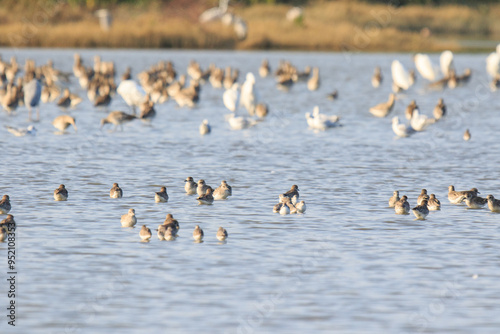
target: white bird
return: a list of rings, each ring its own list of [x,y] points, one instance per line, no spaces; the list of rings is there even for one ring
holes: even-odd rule
[[[199,20],[200,23],[206,23],[215,21],[222,18],[223,15],[227,12],[228,4],[229,0],[220,0],[219,2],[219,6],[217,7],[211,8],[205,11],[200,15]]]
[[[32,125],[30,125],[26,128],[16,128],[9,126],[5,126],[8,132],[12,133],[14,135],[19,137],[27,135],[35,135],[37,131],[35,127]]]
[[[397,88],[405,90],[409,89],[411,85],[411,79],[409,74],[404,67],[398,60],[394,60],[391,65],[391,71],[392,75],[393,83]],[[393,89],[394,91],[394,86]]]
[[[400,137],[407,137],[415,131],[411,128],[411,127],[399,122],[399,117],[395,116],[392,120],[392,128],[395,134]]]
[[[233,24],[234,30],[239,40],[243,40],[246,39],[248,32],[248,30],[246,22],[240,17],[239,16],[235,16],[233,22]]]
[[[486,60],[486,69],[488,74],[493,78],[495,78],[500,72],[500,54],[496,52],[492,52],[494,53],[490,53]]]
[[[123,80],[119,85],[117,89],[118,94],[122,97],[129,106],[133,108],[134,115],[136,111],[136,107],[138,107],[145,101],[146,94],[143,88],[133,80]]]
[[[258,123],[254,120],[250,118],[240,116],[236,116],[232,113],[227,119],[232,130],[239,130],[248,128]]]
[[[199,129],[200,134],[203,135],[209,134],[211,132],[211,128],[208,122],[209,121],[205,119],[200,126]]]
[[[241,88],[240,105],[243,105],[252,117],[255,113],[255,109],[258,101],[258,93],[255,86],[255,76],[250,72],[246,74],[246,79]]]
[[[325,130],[328,128],[337,126],[339,124],[340,116],[329,116],[325,114],[319,114],[319,107],[315,106],[313,110],[313,114],[306,113],[306,119],[309,126],[314,129],[321,130]]]
[[[443,52],[442,52],[440,56],[440,64],[441,70],[445,78],[449,78],[451,73],[449,72],[454,69],[453,58],[453,54],[451,51],[447,50]]]
[[[412,116],[410,120],[410,124],[413,130],[418,131],[423,131],[429,125],[434,123],[435,121],[434,119],[430,119],[425,115],[419,113],[419,109],[415,108],[412,114]]]
[[[430,81],[434,81],[436,78],[436,73],[435,73],[433,65],[428,55],[422,54],[417,54],[414,56],[414,60],[416,68],[421,75],[421,76]]]
[[[238,83],[234,83],[231,87],[224,92],[223,97],[223,102],[226,108],[233,112],[235,112],[237,107],[239,103],[240,96],[239,91],[239,85]]]

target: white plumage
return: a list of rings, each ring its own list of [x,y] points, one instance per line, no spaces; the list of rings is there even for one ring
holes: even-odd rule
[[[246,79],[241,88],[240,104],[246,108],[250,115],[255,115],[255,108],[257,104],[258,100],[258,94],[257,90],[255,86],[255,76],[250,72],[246,74]]]
[[[430,81],[434,81],[436,78],[436,73],[435,73],[433,65],[428,55],[422,54],[416,54],[414,58],[415,65],[418,71],[421,75],[421,76]]]
[[[239,102],[240,97],[239,90],[239,85],[238,83],[234,83],[231,88],[228,89],[224,92],[223,97],[223,102],[227,109],[228,109],[233,112],[235,112]]]
[[[140,106],[141,103],[144,102],[146,94],[143,88],[133,80],[123,80],[119,85],[117,89],[118,94],[122,97],[129,106],[131,106],[135,114],[135,108]]]
[[[404,67],[398,60],[394,60],[391,66],[392,78],[395,85],[400,88],[406,90],[411,86],[411,81],[409,73],[408,73]]]
[[[455,69],[454,68],[453,59],[453,54],[451,51],[447,50],[443,52],[442,52],[440,56],[440,64],[441,70],[445,78],[448,78],[450,75],[450,71]]]
[[[325,114],[319,114],[319,107],[315,106],[313,110],[313,114],[306,113],[306,119],[309,126],[314,129],[321,130],[325,130],[328,128],[337,126],[339,124],[340,116],[329,116]]]
[[[413,129],[410,127],[402,123],[399,123],[399,119],[396,115],[392,120],[392,128],[395,134],[400,137],[408,137],[412,132],[413,134]]]

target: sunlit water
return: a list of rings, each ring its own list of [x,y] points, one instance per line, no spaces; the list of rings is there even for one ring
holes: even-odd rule
[[[137,121],[124,126],[124,132],[109,133],[109,128],[99,129],[99,122],[107,112],[93,108],[87,99],[70,113],[77,119],[78,134],[56,135],[50,121],[62,113],[54,103],[42,105],[37,137],[13,137],[2,125],[27,126],[27,110],[21,106],[14,117],[1,112],[2,181],[0,194],[9,194],[17,223],[18,315],[16,332],[85,333],[111,332],[228,333],[324,332],[363,333],[497,333],[499,329],[500,261],[500,215],[449,204],[446,195],[450,183],[460,190],[477,187],[484,196],[490,193],[500,198],[499,94],[488,91],[484,55],[456,55],[455,64],[459,73],[471,66],[474,75],[467,86],[441,92],[427,92],[421,76],[413,88],[397,100],[393,114],[402,117],[407,104],[415,98],[422,112],[430,116],[439,96],[448,104],[448,117],[422,132],[405,139],[395,139],[390,120],[371,117],[369,107],[385,100],[390,92],[390,63],[397,58],[408,68],[413,67],[410,54],[365,54],[99,50],[81,50],[85,65],[90,66],[95,53],[115,62],[119,74],[132,65],[134,75],[161,60],[171,60],[179,73],[184,73],[189,60],[197,59],[205,69],[212,62],[221,67],[234,66],[241,70],[240,81],[248,71],[256,73],[263,58],[268,58],[274,70],[281,59],[287,59],[301,69],[308,65],[320,66],[321,88],[312,93],[300,82],[287,93],[276,90],[274,78],[256,78],[260,99],[270,105],[270,116],[251,130],[232,131],[224,120],[223,91],[204,84],[199,105],[193,109],[180,109],[173,100],[157,106],[157,116],[151,127]],[[442,201],[442,211],[430,213],[426,221],[414,221],[414,216],[397,216],[386,204],[395,189],[408,196],[412,207],[423,187]],[[149,243],[140,242],[138,228],[121,228],[120,218],[130,207],[136,210],[139,227],[144,223],[154,231],[169,212],[181,223],[180,237],[174,242],[159,242],[155,234]],[[215,187],[224,179],[233,187],[233,197],[210,206],[198,206],[194,196],[186,196],[183,189],[185,177],[202,178]],[[74,50],[5,50],[0,50],[4,60],[15,54],[21,64],[29,57],[40,65],[53,58],[56,68],[71,72]],[[297,184],[308,208],[305,214],[282,216],[272,213],[272,207],[291,184]],[[308,129],[304,115],[318,105],[323,113],[340,115],[344,126],[318,133]],[[374,90],[369,81],[376,65],[381,65],[384,78],[382,87]],[[54,202],[52,192],[63,182],[69,191],[68,202]],[[170,197],[169,203],[154,204],[154,192],[165,184]],[[191,233],[197,223],[205,230],[205,242],[194,244]],[[123,199],[109,199],[109,190],[115,181],[125,190]],[[206,117],[212,126],[212,134],[201,137],[197,128]],[[230,233],[226,244],[220,244],[214,236],[221,225]],[[0,245],[2,276],[7,275],[6,243]],[[109,110],[128,110],[121,97],[115,96]],[[7,285],[2,278],[0,297],[5,315]],[[340,98],[332,103],[325,96],[336,88]],[[73,76],[70,89],[85,96]],[[1,332],[12,332],[1,313]],[[465,143],[461,136],[468,127],[473,139]],[[438,65],[438,55],[430,56]]]

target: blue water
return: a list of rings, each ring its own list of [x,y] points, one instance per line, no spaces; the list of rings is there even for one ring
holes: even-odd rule
[[[449,184],[461,190],[477,187],[482,195],[492,194],[500,198],[499,92],[489,92],[484,55],[455,54],[455,66],[460,74],[468,66],[474,72],[468,86],[430,93],[423,78],[418,77],[414,87],[399,96],[392,115],[403,117],[406,105],[415,98],[422,113],[429,115],[440,96],[448,106],[448,117],[409,138],[395,139],[390,120],[374,118],[367,109],[386,100],[390,90],[390,64],[397,58],[408,68],[413,68],[410,54],[371,54],[125,50],[79,50],[88,67],[96,54],[115,62],[119,75],[130,65],[135,75],[161,60],[171,60],[179,73],[185,73],[188,62],[196,58],[205,70],[211,62],[221,67],[235,66],[241,70],[240,82],[248,71],[256,73],[263,58],[268,58],[274,71],[280,59],[288,59],[301,70],[307,65],[320,67],[321,87],[313,93],[299,82],[287,94],[276,89],[274,77],[256,78],[260,99],[271,107],[269,118],[250,129],[234,132],[225,121],[222,92],[207,84],[202,87],[199,105],[192,109],[178,108],[173,100],[156,106],[157,116],[150,127],[137,121],[124,126],[124,132],[98,128],[107,111],[95,109],[87,99],[69,114],[77,119],[78,133],[69,128],[69,135],[55,135],[51,121],[63,112],[53,103],[43,104],[36,137],[14,137],[1,126],[2,174],[1,194],[9,194],[17,224],[17,328],[6,325],[7,287],[5,278],[0,285],[1,333],[107,333],[111,332],[234,333],[499,333],[500,216],[486,209],[469,211],[464,205],[451,205],[446,198]],[[386,204],[395,189],[408,196],[412,207],[423,187],[442,201],[442,211],[432,212],[425,221],[414,221],[414,216],[397,216]],[[173,242],[158,241],[155,234],[149,243],[140,242],[139,229],[121,228],[120,218],[130,207],[136,210],[139,227],[144,224],[154,230],[169,212],[180,222],[179,238]],[[199,206],[194,197],[185,195],[183,180],[189,175],[215,187],[224,179],[233,187],[233,197],[210,206]],[[14,54],[22,65],[28,57],[40,65],[52,58],[57,68],[71,73],[74,50],[0,49],[4,61]],[[295,183],[308,207],[304,215],[281,216],[271,211],[280,194],[286,191]],[[308,129],[304,114],[317,105],[322,113],[341,115],[341,127],[318,133]],[[14,116],[0,113],[0,125],[28,126],[26,109],[20,106]],[[70,193],[68,202],[54,202],[52,192],[63,182]],[[382,66],[383,86],[374,90],[369,81],[376,65]],[[163,185],[167,186],[170,202],[154,204],[154,194]],[[0,244],[0,272],[7,277],[7,244]],[[109,188],[117,181],[124,191],[123,199],[109,199]],[[194,243],[191,235],[196,224],[206,232],[203,244]],[[197,126],[206,118],[212,126],[212,134],[200,137]],[[220,244],[214,236],[221,225],[230,233],[226,244]],[[117,95],[108,110],[130,110]],[[73,76],[71,91],[86,96]],[[340,98],[332,102],[325,97],[336,88]],[[469,127],[473,139],[465,143],[461,134]],[[430,55],[436,65],[439,55]]]

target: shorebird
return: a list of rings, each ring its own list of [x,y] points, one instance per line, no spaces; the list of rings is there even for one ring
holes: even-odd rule
[[[394,190],[393,195],[389,200],[389,207],[392,208],[395,206],[396,202],[400,200],[399,193],[399,191],[395,191]]]
[[[464,132],[463,138],[465,141],[469,141],[471,139],[471,135],[469,129],[466,129],[465,134]]]
[[[216,236],[219,241],[223,241],[228,237],[228,233],[227,232],[223,227],[219,227],[218,231],[216,235]]]
[[[8,234],[7,230],[4,226],[0,226],[0,242],[4,242],[6,239]]]
[[[340,117],[335,115],[333,116],[329,116],[325,114],[320,114],[318,105],[313,108],[313,114],[307,113],[305,115],[307,122],[309,127],[316,130],[326,130],[327,128],[334,127],[339,125]]]
[[[328,99],[333,101],[337,99],[338,97],[338,92],[339,91],[335,90],[333,92],[327,95],[327,97]]]
[[[292,185],[291,189],[285,193],[280,195],[280,202],[283,202],[284,198],[287,197],[291,200],[292,204],[298,203],[297,202],[299,198],[299,189],[297,185]]]
[[[142,225],[142,227],[139,233],[141,240],[146,241],[144,240],[149,240],[151,238],[152,234],[150,229],[145,226],[147,225]]]
[[[200,242],[202,241],[204,234],[203,230],[198,226],[200,225],[196,225],[194,230],[193,233],[193,237],[195,241]]]
[[[66,201],[68,198],[68,192],[64,184],[62,184],[55,190],[54,191],[54,197],[55,201]]]
[[[488,208],[493,212],[500,212],[500,200],[495,199],[493,195],[492,196],[491,194],[487,196],[488,204]]]
[[[479,192],[477,188],[472,188],[471,190],[467,191],[455,191],[454,185],[450,185],[448,188],[448,197],[449,201],[453,204],[459,204],[463,202],[467,196],[468,193],[470,193],[474,196],[478,196],[476,195],[479,194]]]
[[[440,201],[436,198],[434,194],[431,194],[429,198],[428,203],[427,205],[430,211],[433,211],[440,210]]]
[[[227,118],[229,125],[232,130],[240,130],[249,128],[257,124],[257,123],[254,119],[241,116],[235,116],[235,114],[230,114]]]
[[[480,209],[484,207],[488,202],[488,199],[483,198],[476,196],[473,193],[469,192],[466,195],[465,202],[469,209]]]
[[[301,201],[299,202],[294,205],[296,210],[296,213],[304,213],[306,210],[306,205],[304,201]]]
[[[255,110],[256,116],[260,118],[263,118],[267,116],[269,112],[268,107],[266,104],[262,103],[258,103]]]
[[[27,135],[35,135],[37,131],[37,130],[33,125],[30,125],[26,128],[16,128],[9,126],[5,126],[6,130],[15,136],[19,137]]]
[[[208,205],[212,204],[214,200],[214,198],[212,194],[212,188],[208,187],[205,194],[198,197],[197,199],[199,203],[199,204],[203,204]]]
[[[57,103],[58,106],[62,108],[67,108],[71,105],[71,101],[70,92],[68,88],[65,88],[63,92],[63,96],[61,97]]]
[[[121,223],[122,227],[133,227],[135,224],[136,226],[137,221],[135,213],[135,210],[131,208],[129,210],[127,214],[121,216]]]
[[[250,115],[253,116],[255,113],[255,108],[258,101],[258,93],[255,87],[255,79],[254,74],[250,72],[246,74],[246,79],[241,88],[240,101],[239,99],[240,105],[245,107]]]
[[[239,103],[239,99],[240,95],[238,90],[239,90],[239,83],[235,83],[223,93],[223,103],[226,108],[232,112],[235,112],[237,108]]]
[[[290,209],[289,203],[290,205],[290,200],[288,197],[282,204],[282,205],[279,212],[282,215],[290,214],[291,210]]]
[[[413,208],[412,211],[418,220],[425,220],[426,216],[429,214],[429,210],[427,206],[427,200],[423,200],[421,204]]]
[[[434,118],[437,120],[438,120],[445,116],[446,114],[446,109],[447,109],[442,98],[441,97],[438,101],[438,103],[435,107],[433,111]]]
[[[391,93],[387,102],[381,103],[369,109],[369,112],[376,117],[386,117],[392,110],[394,106],[395,102],[395,94]]]
[[[192,195],[197,193],[197,188],[198,186],[196,182],[195,183],[192,177],[186,177],[188,178],[184,181],[185,183],[184,189],[188,195]]]
[[[420,194],[417,199],[417,205],[421,205],[421,202],[424,200],[428,200],[429,198],[428,194],[427,196],[427,191],[426,189],[422,189]]]
[[[413,113],[415,109],[418,109],[418,107],[415,100],[412,100],[408,106],[406,107],[405,114],[406,119],[411,120]]]
[[[196,191],[199,197],[205,194],[208,188],[210,188],[211,187],[207,185],[203,179],[200,179],[197,184],[197,188]]]
[[[205,135],[210,133],[211,131],[211,127],[208,122],[209,121],[205,119],[199,127],[199,131],[201,135]]]
[[[230,187],[224,179],[221,183],[221,185],[214,190],[213,194],[214,200],[222,200],[227,199],[227,197],[232,195],[232,190],[231,185]]]
[[[135,119],[137,117],[136,116],[128,114],[124,112],[120,111],[111,111],[106,118],[101,119],[101,129],[105,124],[110,123],[115,125],[114,131],[118,130],[117,129],[119,125],[121,129],[123,132],[123,123],[129,122]]]
[[[159,192],[155,192],[155,201],[156,203],[163,202],[167,202],[169,197],[168,196],[166,187],[162,186]]]
[[[379,87],[381,83],[383,78],[381,72],[381,70],[379,66],[377,66],[374,71],[374,73],[371,80],[372,84],[373,87],[375,88]]]
[[[10,199],[8,195],[3,195],[2,199],[0,201],[0,214],[8,214],[11,209]]]
[[[409,214],[410,208],[410,206],[408,202],[407,201],[407,196],[405,195],[404,194],[398,202],[397,201],[394,207],[395,209],[395,213],[401,215],[405,215]]]
[[[171,227],[173,231],[174,234],[178,234],[177,233],[180,227],[178,221],[175,219],[174,219],[172,214],[167,214],[165,219],[163,223],[164,226],[168,228],[169,227]]]
[[[114,183],[110,191],[110,197],[113,198],[122,198],[123,194],[123,192],[121,188],[119,187],[118,183]]]
[[[267,59],[264,59],[259,69],[259,74],[261,78],[267,77],[270,71],[269,63]]]
[[[400,123],[398,115],[392,118],[392,128],[394,133],[399,137],[407,137],[411,135],[414,131],[411,126],[408,126],[402,123]]]
[[[273,212],[275,213],[279,213],[281,208],[283,205],[283,203],[281,202],[273,206]]]
[[[168,228],[164,225],[159,225],[157,230],[156,228],[157,234],[157,236],[160,241],[166,240],[165,239],[165,233],[167,229]]]
[[[77,132],[77,128],[75,119],[72,117],[68,115],[60,115],[53,120],[52,125],[60,131],[60,133],[64,133],[67,128],[71,125],[72,125],[75,131],[75,133]]]
[[[154,103],[151,99],[149,94],[146,95],[146,100],[140,104],[139,109],[140,107],[140,113],[139,118],[144,121],[148,121],[150,122],[156,115],[156,111],[154,107]]]
[[[171,226],[167,226],[165,231],[163,235],[164,240],[169,241],[175,240],[176,236],[176,230],[175,232]]]
[[[312,75],[308,81],[307,84],[307,86],[310,91],[314,91],[318,89],[320,84],[319,72],[319,68],[318,67],[314,67],[312,71]]]
[[[8,214],[7,217],[0,222],[0,226],[6,227],[7,231],[14,231],[16,228],[16,223],[14,219],[14,216],[10,214]]]

